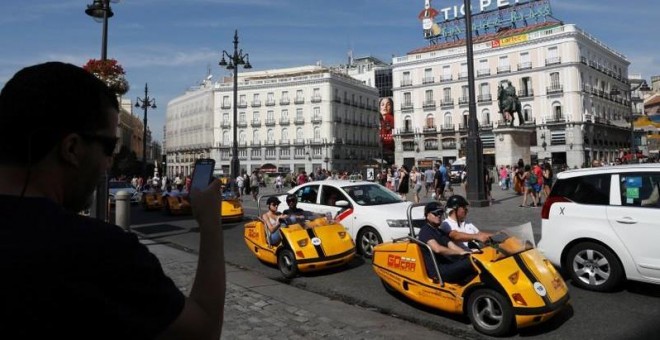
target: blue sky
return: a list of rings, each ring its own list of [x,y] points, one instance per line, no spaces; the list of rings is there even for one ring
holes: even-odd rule
[[[413,49],[428,45],[421,35],[421,24],[417,18],[424,5],[424,0],[123,0],[112,5],[115,16],[109,20],[108,57],[116,59],[124,66],[131,89],[126,96],[134,100],[138,96],[143,97],[145,82],[149,84],[150,96],[157,99],[158,109],[149,111],[149,124],[156,140],[162,140],[167,102],[205,78],[209,68],[216,79],[230,73],[217,65],[222,50],[231,51],[234,28],[239,30],[240,47],[250,55],[250,60],[255,70],[315,64],[334,65],[347,62],[347,50],[352,49],[355,57],[371,55],[390,62],[392,55],[400,56]],[[100,59],[102,26],[86,15],[84,10],[93,0],[1,0],[0,8],[0,88],[19,68],[50,60],[59,60],[81,65],[91,58]],[[644,78],[660,74],[660,45],[657,41],[657,24],[660,13],[651,0],[552,0],[553,16],[567,23],[574,23],[611,47],[627,56],[631,63],[629,74],[641,73]],[[435,9],[462,4],[461,0],[433,0],[432,5]]]

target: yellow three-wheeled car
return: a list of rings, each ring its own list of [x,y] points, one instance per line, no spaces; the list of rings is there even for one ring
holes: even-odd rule
[[[444,283],[440,274],[431,276],[426,272],[424,252],[432,255],[431,247],[417,239],[411,227],[411,236],[381,244],[375,247],[373,259],[373,268],[387,289],[399,292],[404,296],[421,304],[452,313],[462,314],[467,313],[475,329],[485,334],[497,336],[506,334],[514,327],[526,327],[546,321],[568,303],[569,298],[567,286],[559,273],[553,266],[533,245],[533,237],[530,224],[519,229],[529,228],[527,232],[518,234],[530,235],[524,239],[512,235],[511,231],[497,233],[491,237],[491,241],[478,252],[469,255],[477,274],[465,284]],[[416,204],[408,208],[409,224],[412,227],[411,210],[424,204]],[[435,273],[440,273],[434,256],[426,256],[432,260],[435,267]]]
[[[285,278],[293,278],[300,272],[307,272],[345,265],[349,263],[355,255],[355,243],[344,227],[338,223],[328,223],[327,217],[317,217],[312,220],[288,225],[279,229],[282,234],[282,242],[278,245],[270,245],[269,240],[269,232],[264,222],[259,219],[246,223],[244,229],[244,239],[249,250],[261,261],[278,266],[281,272]],[[260,197],[259,202],[263,199],[274,195]],[[257,212],[261,213],[259,207]]]

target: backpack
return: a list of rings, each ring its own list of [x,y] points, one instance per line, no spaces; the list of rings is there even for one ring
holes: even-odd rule
[[[535,173],[534,172],[530,172],[530,175],[528,179],[528,183],[532,185],[537,184],[537,177]]]

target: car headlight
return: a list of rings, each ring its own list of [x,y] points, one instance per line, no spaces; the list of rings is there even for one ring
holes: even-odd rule
[[[409,228],[408,221],[406,220],[386,220],[387,223],[389,227],[394,228]]]

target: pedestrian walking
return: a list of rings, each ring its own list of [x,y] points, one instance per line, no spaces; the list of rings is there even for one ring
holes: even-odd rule
[[[429,193],[429,189],[434,190],[433,186],[434,180],[434,169],[432,168],[427,168],[424,172],[425,192],[425,197],[428,197]]]
[[[253,171],[250,177],[250,191],[253,198],[256,202],[258,200],[259,188],[260,184],[259,177],[258,178],[257,170],[253,170]]]
[[[406,165],[402,165],[398,172],[400,176],[399,184],[397,188],[397,191],[401,198],[405,201],[407,200],[407,195],[409,191],[410,177],[407,166]]]
[[[413,167],[410,174],[410,180],[413,185],[413,190],[415,204],[420,202],[420,197],[419,195],[421,191],[422,187],[422,173],[420,173],[417,169],[417,167]]]

